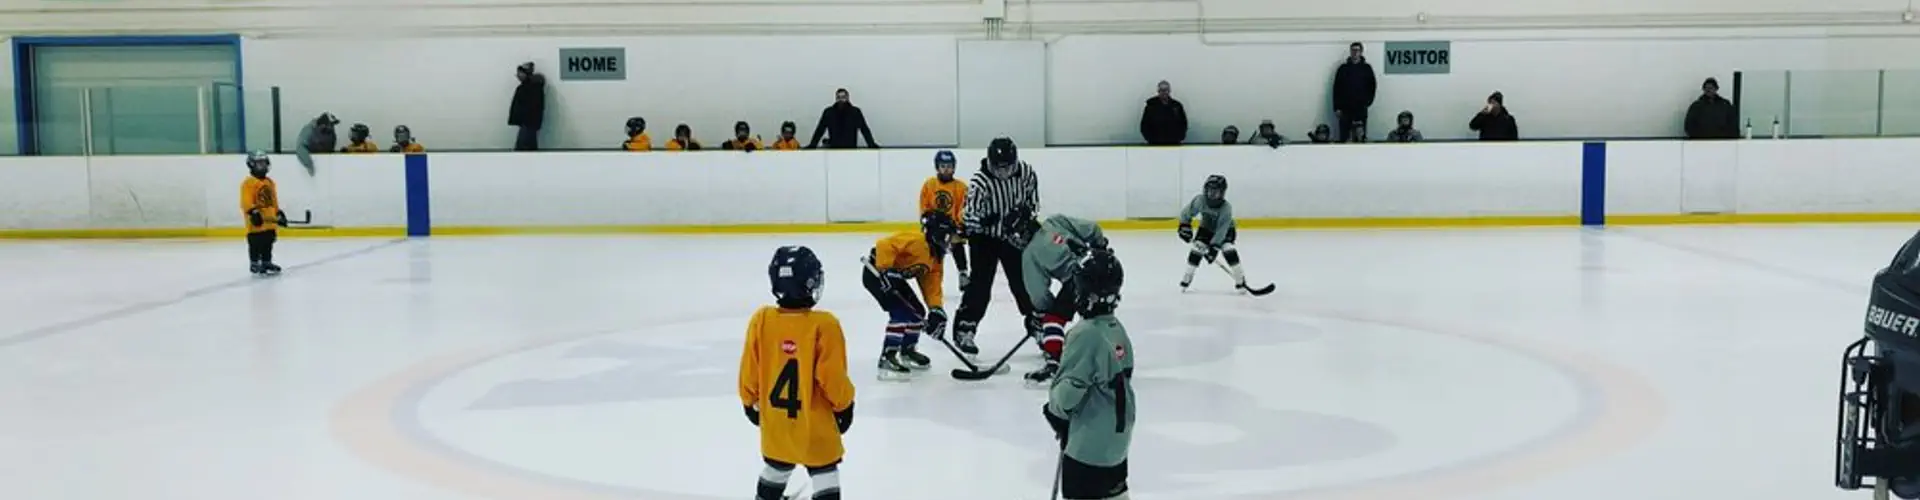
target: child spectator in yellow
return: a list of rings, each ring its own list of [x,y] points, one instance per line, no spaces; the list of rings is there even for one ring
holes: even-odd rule
[[[413,136],[411,135],[410,128],[404,125],[400,125],[395,128],[394,133],[395,144],[388,151],[392,153],[404,153],[411,154],[424,153],[426,150],[424,146],[415,141]]]
[[[776,140],[772,145],[771,149],[782,151],[790,151],[802,149],[795,136],[796,130],[796,126],[794,122],[790,121],[786,121],[781,124],[779,135]]]
[[[759,138],[750,136],[751,131],[747,122],[740,121],[735,123],[734,130],[735,134],[734,138],[723,143],[722,148],[725,150],[739,150],[749,152],[759,150],[764,148]]]
[[[644,118],[638,117],[633,117],[626,121],[626,133],[628,140],[623,143],[623,150],[631,152],[646,152],[652,150],[650,135],[646,133],[646,122]]]
[[[278,274],[282,268],[272,263],[272,250],[277,238],[276,228],[288,224],[285,215],[280,210],[277,198],[277,184],[268,176],[271,162],[265,153],[256,151],[249,154],[246,160],[250,175],[243,181],[240,194],[240,205],[247,230],[247,241],[252,273],[258,275]]]
[[[665,149],[669,151],[696,151],[702,149],[701,145],[697,140],[693,139],[691,130],[689,126],[685,124],[678,124],[675,130],[675,137],[667,142]]]
[[[381,151],[378,145],[370,141],[370,128],[364,124],[354,124],[350,130],[350,144],[343,148],[341,152],[348,153],[376,153]]]

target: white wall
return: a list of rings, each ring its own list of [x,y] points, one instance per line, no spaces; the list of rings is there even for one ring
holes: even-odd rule
[[[1253,219],[1453,218],[1515,216],[1578,216],[1583,202],[1581,143],[1539,143],[1257,147],[1119,148],[1033,148],[1022,152],[1041,175],[1042,211],[1106,220],[1172,217],[1209,174],[1226,175],[1238,217]],[[917,187],[930,173],[925,149],[844,152],[746,153],[567,153],[536,155],[489,153],[431,154],[429,192],[434,228],[462,227],[761,224],[915,220]],[[1910,159],[1920,156],[1920,139],[1713,142],[1640,141],[1609,144],[1605,200],[1608,215],[1920,213],[1920,201],[1908,193],[1920,178]],[[0,158],[0,229],[233,228],[239,223],[237,188],[244,175],[237,157]],[[292,211],[313,210],[316,222],[343,227],[400,227],[406,223],[405,183],[401,155],[324,156],[314,177],[295,167],[278,170],[284,208]],[[965,164],[979,158],[980,150],[960,150]]]

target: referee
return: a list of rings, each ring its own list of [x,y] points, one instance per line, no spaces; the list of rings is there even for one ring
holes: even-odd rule
[[[1018,159],[1016,146],[1010,138],[1003,137],[992,140],[978,172],[972,176],[965,199],[964,231],[970,244],[971,276],[963,291],[962,300],[956,315],[955,332],[956,347],[971,356],[979,352],[974,340],[978,324],[992,298],[992,289],[997,266],[1007,274],[1008,286],[1014,297],[1023,320],[1031,316],[1032,304],[1026,292],[1020,258],[1025,241],[1014,229],[1020,218],[1032,219],[1038,204],[1039,189],[1036,175],[1031,167]]]

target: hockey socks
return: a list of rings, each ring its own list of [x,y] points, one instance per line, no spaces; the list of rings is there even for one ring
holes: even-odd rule
[[[813,486],[813,494],[809,497],[797,494],[792,497],[785,496],[785,491],[795,466],[789,464],[777,463],[769,459],[758,480],[756,500],[796,500],[804,498],[810,498],[814,500],[841,500],[840,487],[838,479],[837,464],[816,468],[809,468],[808,472]]]
[[[1065,332],[1064,325],[1067,319],[1060,315],[1049,313],[1042,317],[1039,334],[1040,348],[1045,353],[1049,360],[1057,360],[1061,353],[1065,339]]]

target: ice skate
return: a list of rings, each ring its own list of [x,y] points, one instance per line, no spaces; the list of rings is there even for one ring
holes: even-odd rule
[[[1024,375],[1028,387],[1044,388],[1049,386],[1052,380],[1056,375],[1059,369],[1059,362],[1052,360],[1048,360],[1042,368]]]
[[[262,264],[256,261],[250,264],[250,272],[255,275],[260,275],[264,274],[264,270]]]
[[[260,264],[261,272],[268,275],[277,275],[282,271],[281,267],[269,262],[263,262]]]
[[[1181,292],[1187,291],[1193,281],[1197,266],[1189,266],[1186,271],[1180,283]]]
[[[975,360],[979,351],[974,339],[976,333],[970,329],[957,329],[954,333],[954,341],[955,347],[959,350],[970,360]]]
[[[930,358],[925,355],[918,352],[916,347],[912,346],[902,348],[900,352],[899,359],[900,364],[911,370],[919,371],[928,369],[930,362]]]
[[[878,379],[882,381],[898,381],[911,380],[912,370],[899,360],[900,351],[897,347],[884,350],[877,363],[878,372]]]

